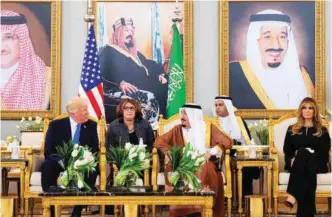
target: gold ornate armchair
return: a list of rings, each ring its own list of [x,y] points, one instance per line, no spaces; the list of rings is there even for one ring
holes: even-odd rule
[[[224,157],[224,164],[220,165],[222,170],[222,174],[224,182],[224,193],[227,200],[227,204],[228,216],[231,216],[231,201],[232,195],[231,180],[230,157],[230,151],[226,150]],[[159,172],[160,166],[160,159],[159,158],[157,149],[153,147],[152,158],[153,163],[152,168],[152,187],[156,190],[158,185],[165,185],[165,178],[163,172]],[[164,119],[162,115],[159,120],[159,124],[158,135],[162,135],[172,129],[176,125],[181,123],[179,114],[176,114],[168,119]],[[220,130],[219,120],[216,118],[209,118],[204,115],[204,121],[209,124],[214,124]]]
[[[44,160],[44,150],[46,133],[48,129],[50,121],[46,118],[44,121],[44,136],[42,146],[39,150],[33,150],[31,154],[28,157],[28,167],[26,171],[25,178],[26,182],[25,183],[25,190],[24,194],[25,202],[25,217],[28,217],[29,213],[29,204],[30,206],[30,212],[32,217],[33,211],[34,199],[40,198],[38,194],[42,192],[41,179],[41,165]],[[103,118],[98,122],[98,135],[99,139],[100,151],[99,160],[100,174],[97,178],[96,183],[97,187],[99,185],[100,190],[105,190],[106,186],[106,156],[106,151],[104,146],[105,138],[105,128],[106,124]],[[68,114],[61,114],[53,120],[56,120],[68,117]],[[97,122],[94,118],[89,117],[90,120]],[[105,209],[102,207],[102,211]],[[28,203],[31,201],[31,204]]]
[[[292,113],[285,115],[276,120],[270,119],[269,122],[269,144],[272,156],[274,158],[273,167],[273,185],[274,211],[275,212],[274,216],[278,216],[278,197],[287,197],[287,188],[290,174],[284,170],[284,155],[283,151],[284,141],[287,129],[292,124],[296,123],[296,113]],[[329,167],[330,172],[326,174],[317,174],[317,184],[316,197],[331,197],[332,192],[331,177],[331,167]],[[323,119],[323,125],[329,129],[330,125],[329,121],[326,116]]]

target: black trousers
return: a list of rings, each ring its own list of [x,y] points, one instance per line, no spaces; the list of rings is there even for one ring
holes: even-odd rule
[[[57,184],[57,179],[62,171],[64,171],[57,161],[49,159],[44,161],[41,166],[41,176],[42,188],[44,192],[50,191],[49,190],[51,186],[56,186]],[[95,184],[98,173],[97,170],[96,172],[90,173],[89,176],[85,175],[84,180],[88,185],[93,187]],[[73,210],[72,216],[81,216],[81,212],[84,206],[75,206]],[[51,207],[51,216],[53,217],[54,215],[54,209],[55,208]],[[95,168],[99,168],[98,164]]]
[[[298,205],[297,212],[297,217],[313,217],[316,212],[315,200],[317,184],[317,155],[314,153],[310,153],[306,148],[300,148],[298,150],[291,168],[289,181],[287,191],[290,195],[294,196],[296,200]]]
[[[245,167],[242,169],[243,177],[242,175],[242,180],[243,198],[247,195],[252,195],[253,193],[253,181],[254,179],[258,179],[260,176],[260,169],[257,167]]]

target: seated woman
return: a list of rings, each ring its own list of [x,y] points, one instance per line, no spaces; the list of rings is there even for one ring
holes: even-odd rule
[[[147,145],[147,150],[151,153],[153,145],[155,139],[153,131],[151,126],[148,121],[143,118],[141,106],[137,100],[133,99],[123,99],[120,103],[117,108],[117,119],[112,122],[109,127],[107,133],[106,143],[107,151],[109,151],[111,147],[115,147],[119,145],[124,146],[128,142],[136,145],[139,144],[139,139],[141,138],[143,139],[143,143]]]
[[[291,209],[296,202],[298,204],[297,217],[313,217],[316,212],[315,200],[315,196],[317,184],[317,173],[328,173],[328,168],[329,152],[331,145],[331,140],[327,129],[322,124],[322,120],[316,103],[314,99],[308,97],[303,99],[298,109],[297,122],[289,127],[286,134],[284,146],[285,162],[285,170],[290,171],[290,176],[287,190],[288,196],[284,204]]]
[[[130,142],[131,144],[138,145],[141,138],[147,149],[151,154],[155,137],[152,128],[149,122],[144,119],[143,120],[143,116],[141,106],[137,100],[133,99],[123,99],[118,106],[116,111],[117,113],[117,119],[112,122],[109,127],[107,131],[106,146],[108,153],[112,147],[122,146],[124,147],[126,142]],[[125,206],[125,216],[133,217],[137,216],[137,206]],[[112,171],[108,178],[108,183],[112,183],[113,174]],[[107,209],[111,209],[109,206]]]

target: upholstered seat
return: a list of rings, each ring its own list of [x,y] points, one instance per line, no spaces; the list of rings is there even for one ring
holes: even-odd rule
[[[296,113],[292,113],[281,117],[276,120],[269,119],[269,143],[272,155],[275,160],[273,164],[273,171],[274,175],[273,186],[273,192],[275,212],[275,216],[279,215],[278,214],[278,197],[283,197],[287,196],[287,192],[286,192],[288,184],[290,173],[284,170],[284,164],[285,166],[284,158],[284,154],[283,149],[286,132],[289,126],[297,122]],[[316,197],[331,197],[332,191],[332,182],[331,171],[326,174],[317,174],[317,184]],[[329,129],[330,124],[327,118],[323,118],[323,125]]]

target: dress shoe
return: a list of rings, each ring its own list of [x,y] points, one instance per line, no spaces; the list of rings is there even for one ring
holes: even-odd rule
[[[292,203],[288,201],[284,201],[284,205],[289,208],[290,208],[291,211],[294,206],[294,204],[292,204]]]

